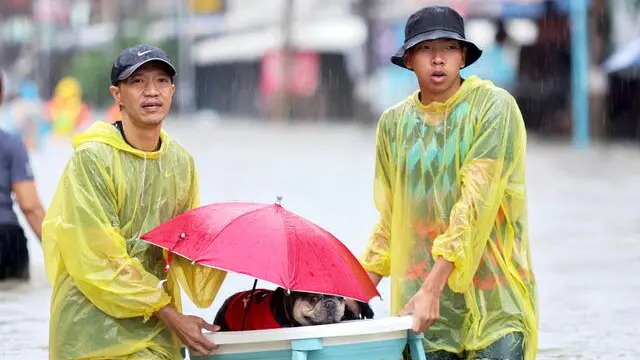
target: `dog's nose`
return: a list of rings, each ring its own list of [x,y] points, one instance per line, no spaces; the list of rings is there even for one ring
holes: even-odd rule
[[[334,311],[336,310],[337,306],[335,302],[331,301],[328,301],[325,304],[325,308],[326,306],[327,310]]]

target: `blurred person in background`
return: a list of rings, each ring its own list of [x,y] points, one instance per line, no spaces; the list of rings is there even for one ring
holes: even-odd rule
[[[39,198],[27,150],[20,136],[0,130],[0,280],[7,280],[12,279],[25,281],[30,280],[28,242],[14,209],[14,198],[36,236],[41,240],[41,228],[44,215],[44,209]],[[0,71],[0,105],[4,97],[3,75]]]
[[[39,149],[49,129],[48,124],[44,117],[44,103],[40,98],[38,94],[38,87],[33,81],[25,80],[21,80],[18,85],[18,93],[9,101],[4,100],[8,108],[7,114],[12,122],[12,132],[21,136],[28,150],[33,151]]]
[[[513,85],[516,78],[517,66],[518,62],[517,55],[517,47],[510,38],[502,20],[496,21],[496,32],[493,44],[487,48],[483,49],[482,57],[471,67],[465,67],[461,72],[461,77],[467,77],[474,75],[491,81],[497,86],[509,91],[513,90]]]
[[[523,120],[514,98],[505,90],[475,76],[462,79],[459,72],[480,58],[482,51],[465,37],[464,19],[450,7],[434,6],[421,9],[409,17],[405,31],[405,43],[391,59],[392,63],[413,71],[418,80],[419,90],[405,100],[385,111],[379,120],[376,136],[374,198],[380,217],[372,233],[369,245],[360,259],[375,284],[385,276],[391,277],[391,315],[414,314],[413,331],[424,332],[427,359],[487,359],[534,360],[537,350],[537,293],[531,262],[527,230],[525,170],[526,134]],[[357,310],[352,301],[348,301],[349,308]]]
[[[73,77],[68,76],[61,79],[55,87],[53,97],[45,103],[45,109],[46,119],[49,121],[52,133],[57,140],[65,141],[87,125],[91,119],[90,107],[82,100],[83,90],[79,82]]]
[[[54,359],[182,359],[181,343],[206,355],[217,347],[203,336],[202,329],[216,331],[217,327],[198,317],[181,314],[181,287],[198,307],[210,307],[227,273],[195,264],[175,254],[169,269],[167,251],[140,240],[140,236],[174,217],[199,205],[199,180],[192,155],[161,128],[169,112],[175,90],[174,79],[176,71],[166,53],[157,47],[140,45],[124,50],[118,55],[112,68],[110,92],[122,110],[122,119],[112,124],[104,121],[95,122],[89,129],[73,138],[74,152],[64,171],[43,226],[43,244],[47,276],[53,285],[51,308],[49,358]]]

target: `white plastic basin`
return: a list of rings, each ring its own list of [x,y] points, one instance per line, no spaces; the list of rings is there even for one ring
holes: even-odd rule
[[[414,360],[425,359],[424,351],[421,340],[422,336],[414,334],[409,330],[412,323],[412,317],[406,317],[391,317],[380,319],[351,321],[337,324],[253,331],[205,333],[206,337],[220,346],[215,352],[207,356],[191,353],[191,358],[201,360],[302,360],[306,359],[313,360],[399,360],[408,343]]]

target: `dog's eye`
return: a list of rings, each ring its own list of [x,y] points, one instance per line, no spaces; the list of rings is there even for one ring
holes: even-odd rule
[[[311,299],[311,301],[314,303],[318,303],[316,302],[320,301],[320,297],[318,296],[313,296]]]

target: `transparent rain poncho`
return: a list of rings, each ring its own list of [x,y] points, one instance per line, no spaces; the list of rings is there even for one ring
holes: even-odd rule
[[[454,352],[483,349],[510,332],[519,331],[524,335],[526,360],[534,360],[537,348],[537,298],[535,281],[531,266],[527,224],[525,182],[526,133],[521,114],[513,97],[490,82],[471,77],[466,79],[455,95],[444,103],[421,104],[417,92],[382,115],[377,128],[374,194],[374,201],[380,217],[374,228],[368,247],[360,258],[365,269],[383,276],[391,276],[391,312],[396,316],[421,286],[437,257],[441,256],[455,265],[441,298],[440,318],[425,334],[425,345],[428,351],[443,350]]]
[[[162,249],[139,240],[139,236],[166,221],[198,205],[199,197],[198,177],[192,157],[163,131],[161,149],[155,152],[143,152],[129,146],[114,126],[98,121],[85,133],[73,139],[75,151],[64,171],[43,225],[43,246],[47,275],[53,286],[49,348],[50,359],[131,358],[180,359],[180,341],[152,314],[165,305],[172,304],[181,312],[180,286],[198,307],[210,306],[227,272],[192,264],[186,259],[175,255],[169,273],[164,272],[166,253]]]

